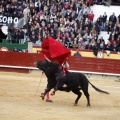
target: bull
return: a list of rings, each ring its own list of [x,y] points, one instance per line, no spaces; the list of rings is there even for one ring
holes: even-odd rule
[[[47,88],[44,93],[41,94],[42,99],[44,99],[44,97],[48,91],[49,93],[49,91],[54,88],[56,92],[58,90],[68,92],[72,91],[73,93],[77,95],[77,97],[74,103],[74,105],[77,105],[80,98],[82,94],[80,91],[81,89],[86,97],[87,101],[87,106],[90,106],[90,96],[88,90],[88,86],[89,84],[97,91],[101,93],[109,94],[108,92],[101,90],[93,85],[87,78],[84,74],[80,73],[74,73],[67,71],[66,75],[62,75],[61,71],[60,73],[60,68],[59,64],[55,62],[51,62],[47,60],[43,60],[45,61],[37,61],[36,63],[36,67],[43,71],[45,74],[48,80]],[[58,83],[57,77],[58,78],[60,78]],[[66,87],[63,86],[66,85]],[[58,77],[61,76],[63,77]]]

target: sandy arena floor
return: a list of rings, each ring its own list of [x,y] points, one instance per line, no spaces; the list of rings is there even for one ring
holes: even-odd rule
[[[0,72],[0,120],[120,120],[120,82],[116,82],[112,80],[96,80],[90,79],[90,80],[94,85],[103,90],[110,92],[110,95],[102,94],[101,94],[96,91],[90,86],[89,87],[89,92],[91,96],[90,98],[91,100],[91,107],[86,107],[87,102],[85,97],[83,94],[79,102],[78,106],[73,106],[74,100],[75,100],[77,96],[71,92],[70,93],[62,92],[58,91],[55,96],[50,96],[54,103],[48,103],[43,100],[39,97],[40,93],[43,92],[46,85],[46,78],[47,77],[43,76],[38,92],[37,91],[39,84],[41,73],[37,74],[33,74],[11,73]]]

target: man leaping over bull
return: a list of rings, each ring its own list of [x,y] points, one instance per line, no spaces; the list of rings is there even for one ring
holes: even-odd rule
[[[60,66],[58,62],[55,62],[53,63],[58,65],[58,69],[55,74],[55,78],[56,82],[55,81],[56,84],[54,88],[54,90],[51,94],[51,95],[55,95],[55,92],[59,89],[57,88],[61,88],[64,90],[64,88],[62,88],[63,86],[65,83],[65,77],[67,73],[68,68],[69,70],[69,65],[67,61],[66,61],[61,65]],[[49,93],[50,92],[46,92],[49,91],[49,85],[51,84],[48,83],[44,93],[41,93],[42,100],[43,98],[44,100],[44,96],[47,95],[48,97]],[[51,62],[45,55],[44,56],[48,62]],[[67,89],[66,88],[66,92],[69,92],[71,90]]]
[[[52,91],[51,95],[55,95],[55,93],[58,89],[59,88],[63,87],[65,83],[65,77],[67,73],[68,68],[69,70],[69,65],[67,61],[65,61],[60,67],[59,65],[58,72],[54,75],[56,75],[56,80],[57,82],[53,92]],[[66,90],[66,92],[69,92],[69,90]]]
[[[42,46],[42,52],[44,56],[43,55],[44,61],[45,59],[47,60],[46,63],[47,61],[49,65],[49,63],[51,64],[55,64],[52,66],[55,66],[55,69],[50,68],[52,69],[50,71],[46,70],[46,68],[43,69],[48,72],[45,73],[47,77],[48,74],[48,78],[49,78],[47,86],[44,93],[41,94],[41,97],[44,98],[44,97],[53,87],[54,85],[54,94],[55,92],[58,88],[59,87],[64,85],[64,83],[65,82],[61,83],[63,81],[60,81],[61,78],[64,82],[64,80],[63,78],[65,77],[66,65],[68,65],[66,61],[65,63],[66,59],[67,58],[71,55],[71,51],[64,46],[64,45],[50,37],[51,36],[47,36],[43,41]],[[63,63],[63,67],[62,65]],[[55,86],[56,84],[56,88]],[[54,72],[51,72],[52,71]]]

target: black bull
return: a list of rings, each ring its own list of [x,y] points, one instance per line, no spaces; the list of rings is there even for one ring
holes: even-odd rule
[[[46,60],[42,61],[40,61],[36,62],[36,67],[43,71],[48,79],[47,89],[46,89],[44,94],[43,92],[43,99],[47,92],[49,92],[52,88],[56,88],[57,86],[57,90],[64,91],[68,92],[71,91],[75,94],[78,95],[76,100],[75,101],[75,105],[77,105],[78,101],[80,98],[82,94],[80,91],[81,90],[82,90],[87,99],[87,106],[90,106],[90,100],[88,90],[88,84],[90,83],[91,86],[97,91],[102,93],[109,94],[108,92],[101,90],[96,87],[92,84],[90,82],[84,74],[78,73],[67,72],[66,76],[62,79],[61,78],[58,86],[58,82],[56,80],[56,72],[57,74],[59,70],[59,66],[58,64],[54,62],[50,62]],[[66,86],[67,87],[63,87],[64,83]]]

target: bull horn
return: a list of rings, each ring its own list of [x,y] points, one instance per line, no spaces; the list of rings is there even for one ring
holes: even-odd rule
[[[34,65],[37,66],[37,62],[38,61],[34,62]]]
[[[51,60],[47,58],[45,54],[44,55],[45,59],[49,62],[51,62]]]

